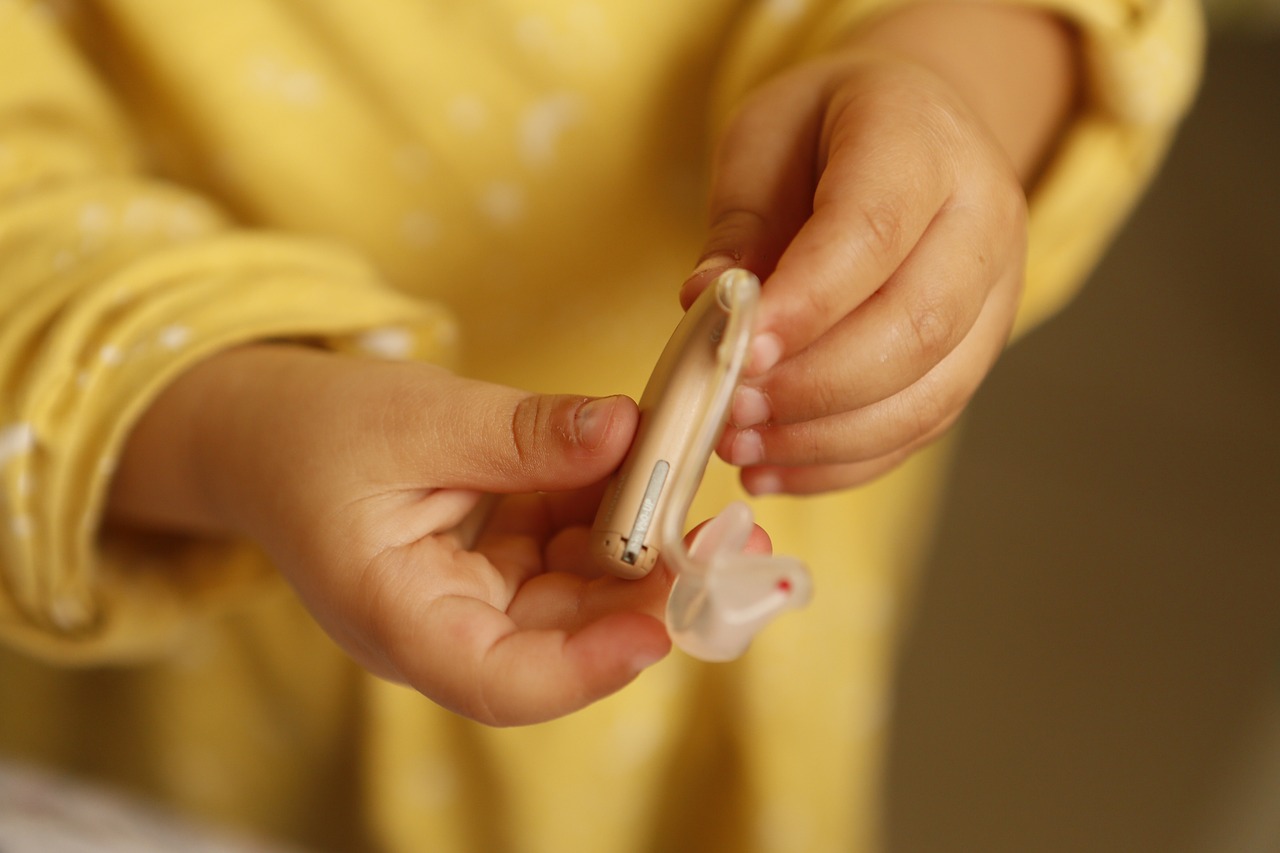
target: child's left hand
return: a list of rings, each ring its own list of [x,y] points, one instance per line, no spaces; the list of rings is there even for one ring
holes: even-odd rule
[[[853,51],[798,67],[761,87],[742,105],[721,141],[712,186],[712,225],[699,268],[681,291],[686,306],[719,269],[736,264],[756,272],[765,281],[749,364],[718,453],[742,469],[743,483],[751,493],[812,493],[862,484],[895,466],[951,427],[1002,350],[1009,336],[1022,287],[1026,237],[1025,196],[1010,156],[949,83],[923,66],[884,54]]]

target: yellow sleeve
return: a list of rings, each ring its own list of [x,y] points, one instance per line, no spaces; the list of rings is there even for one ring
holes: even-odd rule
[[[297,338],[355,352],[441,360],[451,337],[452,321],[442,310],[398,295],[366,264],[338,248],[294,237],[238,230],[224,213],[185,189],[150,178],[120,112],[64,32],[33,2],[0,2],[0,620],[0,641],[61,660],[121,660],[155,652],[198,612],[271,576],[264,561],[248,546],[101,534],[99,521],[113,464],[130,426],[167,381],[217,350],[255,339]]]
[[[993,0],[1048,9],[1073,25],[1080,37],[1084,73],[1083,100],[1046,171],[1030,195],[1029,247],[1026,288],[1015,332],[1019,334],[1063,306],[1090,271],[1160,165],[1177,125],[1192,101],[1200,77],[1204,37],[1201,10],[1196,0]],[[759,4],[739,23],[718,84],[715,113],[720,123],[746,91],[791,63],[827,51],[870,22],[916,0],[854,0],[807,4],[801,0],[770,0]]]

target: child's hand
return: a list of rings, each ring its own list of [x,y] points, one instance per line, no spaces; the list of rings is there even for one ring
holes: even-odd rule
[[[618,465],[632,439],[638,417],[629,399],[541,396],[465,379],[430,366],[351,359],[294,347],[256,346],[220,354],[183,376],[159,399],[133,433],[115,485],[113,506],[117,519],[230,528],[260,542],[325,630],[368,670],[405,683],[452,710],[490,724],[524,724],[564,715],[617,690],[670,650],[661,616],[670,582],[661,566],[640,582],[598,576],[585,546],[604,478]],[[176,476],[204,487],[194,499],[184,499],[181,484],[169,482],[171,499],[159,501],[161,518],[140,497]],[[157,467],[147,448],[171,448],[173,435],[188,437],[182,454]],[[471,534],[454,531],[478,507],[489,514]],[[488,507],[482,493],[506,494]]]
[[[730,426],[717,450],[726,460],[743,467],[742,479],[749,491],[807,493],[857,485],[886,471],[951,427],[1007,342],[1022,286],[1026,236],[1025,201],[1019,178],[1021,150],[1011,156],[954,88],[925,64],[903,60],[897,53],[855,49],[793,69],[759,88],[740,108],[720,143],[712,191],[712,225],[699,268],[681,294],[686,306],[720,268],[736,264],[755,271],[765,283],[746,379],[734,400]]]

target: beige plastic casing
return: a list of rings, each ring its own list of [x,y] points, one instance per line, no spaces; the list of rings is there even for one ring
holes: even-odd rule
[[[626,578],[641,578],[651,571],[660,554],[660,521],[669,508],[678,473],[690,477],[689,467],[697,467],[695,482],[700,479],[709,459],[710,449],[697,447],[699,428],[708,416],[716,415],[721,430],[726,412],[708,412],[715,402],[716,379],[724,366],[721,346],[732,308],[726,297],[734,276],[751,276],[743,270],[730,270],[709,285],[679,323],[655,366],[639,402],[640,420],[632,449],[607,489],[592,530],[592,548],[598,562],[611,573]]]

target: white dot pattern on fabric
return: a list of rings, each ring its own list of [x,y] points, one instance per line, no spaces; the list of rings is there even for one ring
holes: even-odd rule
[[[260,56],[249,61],[248,78],[252,85],[290,104],[301,107],[310,107],[319,103],[324,96],[323,80],[318,73],[302,68],[291,67],[278,58],[270,56]]]
[[[91,202],[83,205],[80,209],[78,220],[79,227],[86,237],[99,236],[110,227],[111,217],[108,207],[104,204],[97,202]]]
[[[536,102],[525,110],[520,118],[519,137],[521,156],[527,165],[535,167],[547,165],[554,159],[558,142],[566,130],[579,119],[583,110],[581,99],[570,93],[557,93]]]
[[[168,350],[177,350],[183,347],[189,340],[191,336],[191,328],[181,325],[169,325],[159,331],[159,345]]]
[[[440,222],[430,214],[424,211],[416,210],[405,215],[401,222],[401,234],[405,242],[411,246],[418,248],[428,248],[438,243],[440,232]]]
[[[126,285],[121,285],[113,290],[110,295],[112,305],[117,306],[122,305],[133,298],[135,294],[132,288]]]
[[[413,800],[424,808],[436,810],[452,805],[457,798],[458,782],[455,772],[448,764],[438,761],[424,761],[416,768],[408,782],[413,791]]]
[[[0,430],[0,466],[17,457],[29,453],[35,446],[35,431],[30,423],[13,423]]]
[[[24,539],[30,537],[32,533],[32,524],[30,516],[18,514],[10,517],[10,528],[12,533],[15,537]]]
[[[494,182],[485,188],[479,199],[480,211],[494,224],[502,226],[513,225],[523,218],[525,210],[525,197],[523,191],[516,185],[504,182]]]
[[[68,249],[64,248],[58,250],[55,254],[52,261],[52,266],[55,272],[62,272],[73,266],[76,260],[76,254]]]
[[[489,109],[478,96],[468,93],[463,93],[455,96],[449,101],[446,107],[448,118],[455,127],[466,132],[476,132],[482,130],[487,124],[489,120]]]
[[[154,199],[146,198],[139,198],[130,202],[125,209],[121,218],[121,224],[127,230],[135,232],[146,232],[155,228],[160,216],[160,206]]]
[[[568,12],[568,21],[574,29],[584,34],[595,36],[602,35],[608,28],[608,15],[597,3],[582,2],[573,5]]]
[[[393,167],[399,176],[410,181],[417,182],[424,180],[430,169],[430,158],[426,151],[419,145],[410,144],[402,147],[393,154]]]
[[[547,14],[532,13],[523,15],[512,22],[510,32],[515,48],[535,62],[543,63],[557,70],[576,74],[587,73],[606,73],[620,65],[627,50],[627,42],[613,30],[611,14],[602,8],[602,4],[582,2],[547,7]]]
[[[166,225],[166,230],[169,237],[175,240],[184,240],[198,235],[201,231],[201,221],[202,217],[200,211],[190,206],[179,206],[170,211]]]
[[[35,13],[36,19],[41,25],[52,26],[60,24],[61,20],[61,14],[58,8],[48,3],[38,2],[31,6],[31,10]]]
[[[551,49],[553,44],[553,31],[550,22],[543,16],[530,14],[520,17],[515,24],[515,37],[518,43],[525,49],[531,52],[538,53],[545,52]]]
[[[598,73],[604,73],[617,67],[622,59],[625,47],[611,25],[610,14],[597,3],[582,2],[571,5],[566,14],[567,37],[576,49],[558,52],[557,59],[583,69],[589,69]]]
[[[765,7],[768,13],[776,20],[787,21],[797,19],[805,10],[808,0],[765,0]]]
[[[665,718],[655,714],[637,714],[630,716],[620,717],[615,723],[610,734],[610,771],[622,775],[634,772],[652,755],[661,743],[666,730],[663,724]]]
[[[64,630],[71,630],[81,627],[89,621],[89,613],[84,603],[76,599],[65,597],[60,597],[52,601],[49,615],[56,626]]]
[[[414,350],[415,341],[413,335],[407,329],[396,327],[386,327],[368,331],[358,337],[357,342],[361,349],[373,355],[390,359],[403,359],[409,357]]]
[[[757,834],[763,850],[784,852],[813,849],[814,837],[814,828],[810,819],[804,814],[785,804],[773,802],[763,805],[757,816]]]
[[[101,362],[108,365],[115,365],[120,363],[123,358],[123,353],[119,346],[112,344],[106,344],[99,351],[98,357]]]

